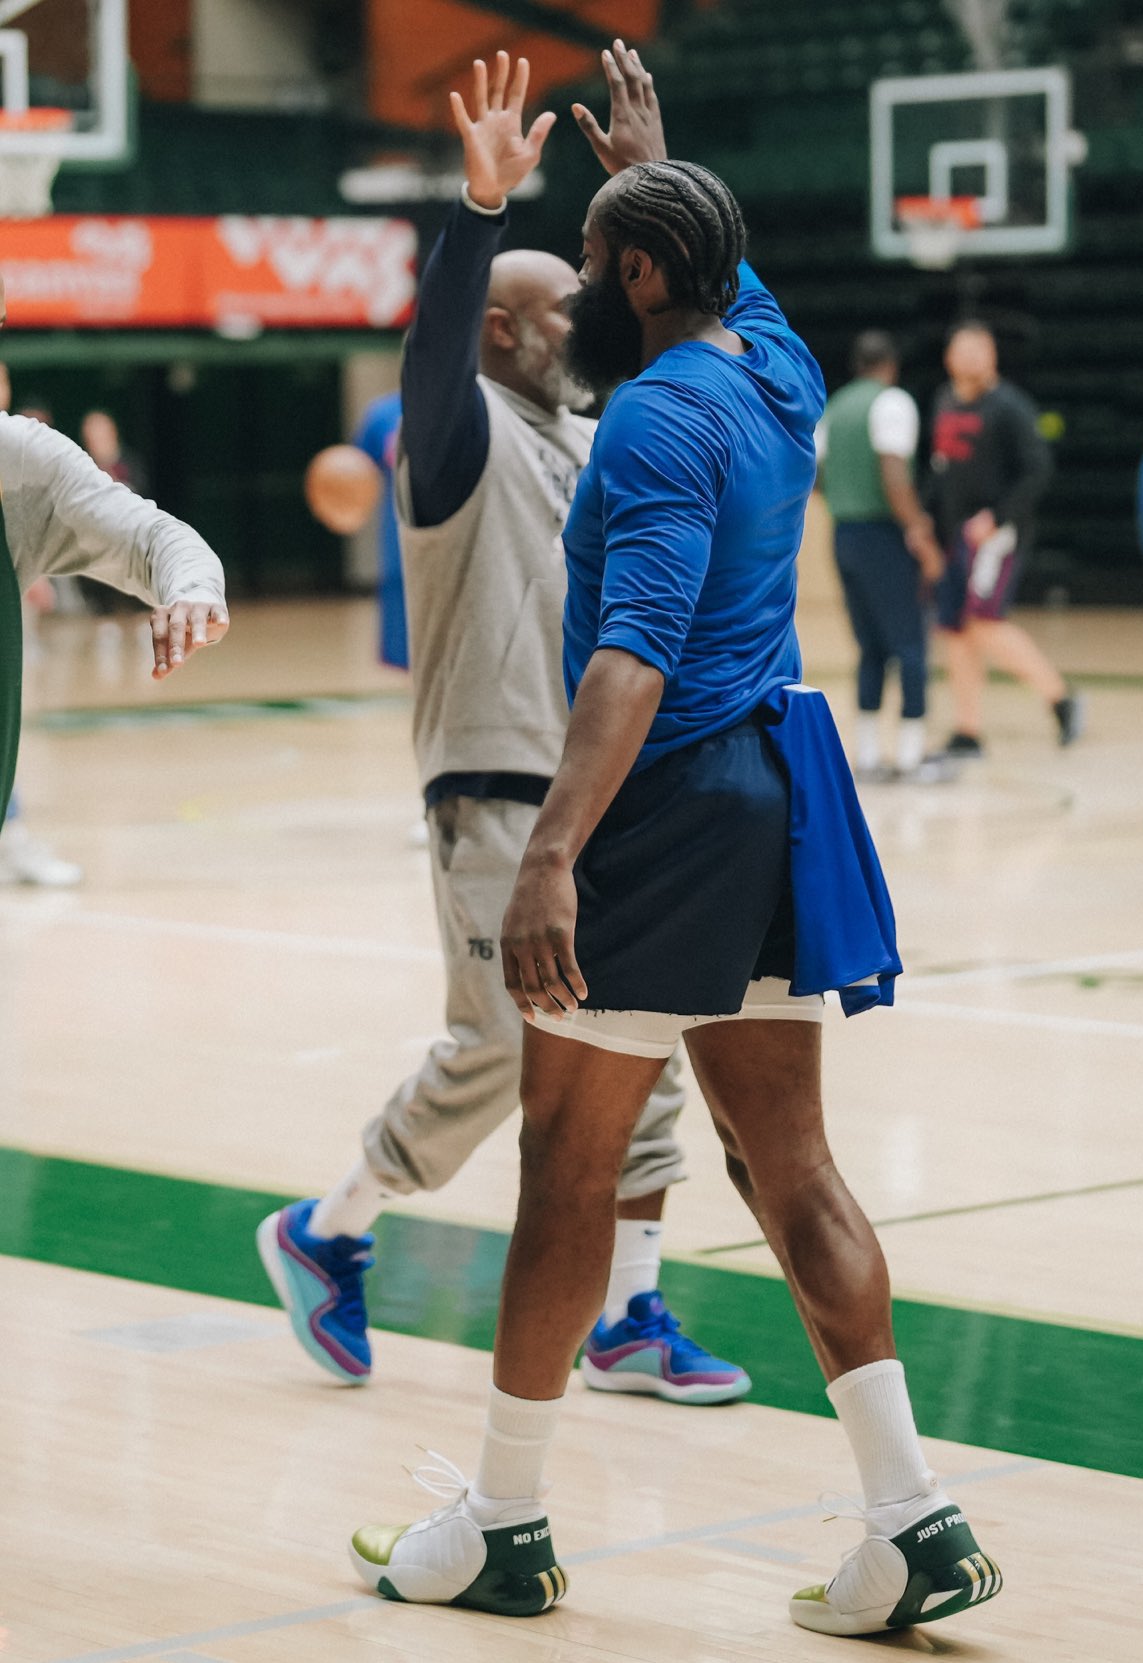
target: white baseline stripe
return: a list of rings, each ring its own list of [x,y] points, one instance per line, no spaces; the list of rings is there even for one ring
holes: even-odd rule
[[[934,973],[916,972],[909,978],[910,986],[939,987],[986,982],[1005,983],[1117,969],[1143,968],[1143,948],[1125,951],[1050,961],[979,966],[959,971]]]
[[[51,923],[147,936],[170,936],[185,939],[211,940],[236,946],[295,952],[303,955],[398,964],[441,964],[440,948],[387,943],[366,938],[266,930],[258,928],[92,911],[52,915]],[[1143,964],[1143,950],[1027,965],[999,966],[916,979],[913,993],[897,1000],[897,1010],[983,1024],[1132,1039],[1143,1038],[1143,1025],[1092,1018],[955,1005],[927,999],[920,989],[976,981],[1014,981]]]
[[[91,911],[78,911],[71,914],[54,916],[51,923],[146,936],[172,936],[184,939],[211,940],[232,945],[293,952],[305,955],[398,963],[440,963],[443,958],[439,948],[396,944],[357,937],[268,930],[257,928]]]
[[[942,1018],[998,1026],[1021,1027],[1055,1033],[1138,1040],[1143,1038],[1143,1024],[1117,1022],[1109,1020],[984,1007],[964,1006],[919,998],[899,999],[894,1008],[911,1015],[929,1015]]]

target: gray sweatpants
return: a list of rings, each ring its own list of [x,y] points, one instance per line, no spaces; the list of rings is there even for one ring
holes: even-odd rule
[[[405,1081],[363,1133],[365,1156],[381,1182],[398,1194],[441,1187],[460,1169],[472,1151],[518,1107],[524,1023],[503,982],[499,944],[500,928],[538,809],[518,802],[457,797],[443,801],[428,812],[429,844],[436,910],[447,976],[446,1019],[451,1038],[433,1044],[419,1072]],[[636,1126],[619,1186],[620,1199],[635,1199],[682,1179],[682,1154],[673,1131],[684,1101],[678,1054],[670,1059]]]

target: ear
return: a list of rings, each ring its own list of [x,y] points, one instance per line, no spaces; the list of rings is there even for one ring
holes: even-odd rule
[[[491,306],[486,309],[484,320],[484,334],[486,344],[496,349],[511,352],[519,345],[513,315],[505,307]]]
[[[645,250],[634,248],[625,249],[620,257],[620,276],[624,286],[629,292],[638,292],[644,290],[653,277],[655,268],[650,256]]]

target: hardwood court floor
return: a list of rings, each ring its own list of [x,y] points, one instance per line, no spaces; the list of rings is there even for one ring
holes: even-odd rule
[[[245,1660],[473,1657],[480,1660],[816,1659],[839,1647],[788,1627],[785,1595],[831,1571],[852,1527],[820,1524],[819,1489],[853,1487],[852,1471],[751,1220],[730,1193],[698,1095],[681,1123],[691,1176],[668,1207],[668,1290],[695,1330],[749,1362],[758,1401],[708,1414],[574,1394],[553,1465],[555,1531],[574,1583],[566,1606],[535,1625],[385,1606],[361,1597],[344,1567],[343,1538],[365,1517],[425,1510],[400,1469],[428,1441],[465,1465],[477,1447],[497,1261],[515,1200],[514,1126],[503,1127],[444,1191],[404,1203],[387,1223],[371,1308],[386,1326],[375,1387],[347,1394],[308,1374],[260,1282],[248,1226],[276,1196],[316,1192],[348,1164],[360,1125],[440,1028],[441,985],[424,854],[406,839],[418,811],[403,680],[372,665],[373,611],[365,604],[241,609],[226,647],[153,691],[129,641],[116,653],[83,622],[51,623],[33,674],[21,783],[30,820],[88,871],[74,894],[0,893],[0,1264],[5,1444],[1,1623],[13,1658]],[[1143,1155],[1137,1084],[1143,1011],[1139,628],[1132,616],[1033,619],[1089,687],[1091,737],[1061,753],[1034,702],[1011,687],[990,688],[991,758],[952,787],[870,791],[865,802],[895,893],[907,966],[897,1012],[826,1022],[826,1075],[832,1137],[844,1172],[881,1229],[899,1295],[903,1350],[944,1469],[971,1475],[961,1496],[1010,1578],[1003,1598],[962,1620],[875,1644],[969,1658],[1133,1660],[1143,1466],[1139,1208]],[[849,640],[828,606],[803,622],[808,670],[847,722]],[[934,732],[948,719],[938,684]]]
[[[784,1611],[790,1591],[824,1576],[857,1534],[849,1522],[823,1523],[813,1486],[845,1490],[853,1481],[840,1430],[832,1421],[746,1405],[708,1414],[572,1391],[550,1470],[555,1537],[572,1586],[565,1605],[532,1623],[388,1604],[370,1597],[352,1575],[344,1549],[351,1530],[369,1518],[415,1518],[430,1502],[403,1471],[427,1436],[469,1459],[479,1439],[488,1362],[481,1353],[399,1336],[384,1338],[384,1381],[372,1389],[347,1391],[312,1380],[278,1319],[247,1307],[33,1264],[2,1262],[3,1420],[19,1457],[8,1463],[2,1533],[8,1654],[24,1663],[123,1663],[135,1657],[217,1663],[420,1663],[464,1657],[496,1663],[747,1663],[825,1663],[843,1643],[793,1629]],[[874,1642],[878,1651],[970,1659],[1121,1660],[1136,1656],[1138,1481],[937,1442],[932,1451],[1009,1581],[1003,1597],[957,1621]]]

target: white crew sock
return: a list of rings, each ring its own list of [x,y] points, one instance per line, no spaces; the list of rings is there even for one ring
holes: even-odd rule
[[[856,721],[855,736],[855,766],[861,770],[877,768],[880,764],[880,713],[859,711]]]
[[[860,1367],[841,1376],[827,1386],[827,1394],[848,1437],[858,1466],[867,1511],[930,1493],[937,1495],[940,1483],[927,1464],[919,1443],[902,1365],[898,1360],[883,1360]]]
[[[653,1292],[658,1288],[661,1258],[662,1222],[652,1220],[638,1220],[618,1218],[615,1227],[615,1243],[603,1316],[608,1328],[627,1317],[630,1298],[641,1293]]]
[[[479,1467],[474,1485],[477,1501],[505,1501],[540,1497],[543,1464],[556,1427],[563,1399],[543,1400],[521,1399],[501,1391],[492,1385]]]
[[[902,718],[898,726],[897,743],[897,767],[903,772],[911,772],[919,766],[924,757],[926,739],[924,718]]]
[[[324,1239],[331,1239],[339,1235],[359,1237],[367,1233],[391,1193],[376,1177],[363,1156],[328,1194],[319,1200],[313,1210],[308,1227],[310,1233]]]

